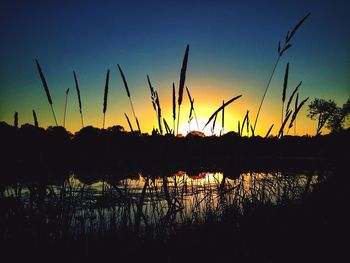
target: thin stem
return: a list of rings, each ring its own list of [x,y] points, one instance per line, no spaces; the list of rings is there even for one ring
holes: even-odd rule
[[[139,131],[141,134],[140,128],[138,124],[138,123],[134,109],[133,104],[130,97],[129,98],[130,104],[132,109],[133,115],[138,126]]]
[[[178,135],[179,126],[180,112],[180,108],[181,108],[179,104],[178,114],[177,125],[177,129],[176,134]]]
[[[57,121],[53,107],[52,103],[51,105],[50,103],[51,108],[54,118],[56,125],[57,127],[58,125]]]
[[[80,112],[81,118],[82,128],[84,128],[83,120],[83,116],[82,112]]]
[[[197,117],[196,114],[194,107],[193,110],[196,121],[198,132],[200,130]]]
[[[64,111],[63,126],[65,129],[66,112],[67,106],[68,94],[69,93],[66,93],[65,106]]]
[[[281,56],[279,55],[276,61],[271,74],[268,81],[265,91],[260,104],[259,107],[255,120],[254,125],[254,130],[256,130],[256,126],[257,122],[260,112],[261,108],[263,103],[268,89],[270,84],[275,71]]]
[[[105,126],[105,112],[103,115],[103,130]]]

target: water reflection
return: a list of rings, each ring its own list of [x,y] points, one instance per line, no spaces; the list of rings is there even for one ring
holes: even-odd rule
[[[32,183],[17,183],[3,187],[1,193],[3,203],[7,204],[15,213],[19,213],[14,207],[21,207],[25,213],[25,219],[29,222],[42,222],[45,226],[45,231],[49,231],[52,239],[60,239],[70,235],[76,238],[82,238],[87,235],[91,235],[97,232],[101,235],[114,230],[127,229],[141,233],[147,231],[155,235],[165,235],[180,226],[186,224],[199,224],[213,220],[217,221],[222,219],[229,209],[237,214],[243,213],[247,204],[282,204],[291,200],[299,199],[308,194],[318,182],[324,178],[324,174],[299,172],[287,173],[276,172],[260,173],[253,172],[243,173],[237,178],[230,178],[221,172],[201,172],[194,175],[190,175],[182,170],[167,176],[160,176],[154,177],[145,173],[139,173],[131,178],[119,180],[100,180],[88,183],[71,173],[67,179],[57,183],[40,182]]]

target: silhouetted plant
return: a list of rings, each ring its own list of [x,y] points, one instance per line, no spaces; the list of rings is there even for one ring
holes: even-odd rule
[[[172,97],[172,101],[173,117],[173,132],[175,136],[175,128],[176,112],[176,98],[175,89],[175,85],[173,82]]]
[[[222,109],[223,108],[224,108],[230,104],[234,101],[240,98],[243,95],[238,95],[240,96],[237,96],[233,98],[226,102],[221,106],[212,114],[207,122],[204,126],[202,130],[206,129],[205,128],[211,121]]]
[[[83,118],[82,106],[81,99],[80,90],[79,88],[77,79],[75,71],[73,71],[74,79],[77,93],[79,106],[79,110],[81,118],[82,128],[84,127]]]
[[[141,135],[141,131],[138,119],[136,116],[133,105],[131,98],[130,92],[128,86],[125,76],[119,64],[117,64],[120,74],[122,78],[127,95],[129,99],[130,104],[132,109],[132,112],[134,116],[138,129],[138,130]]]
[[[309,112],[307,116],[313,120],[318,119],[318,123],[316,132],[316,136],[321,134],[321,129],[325,126],[333,132],[338,131],[342,129],[346,119],[347,119],[350,114],[350,96],[347,101],[341,108],[337,106],[335,102],[332,100],[327,101],[323,99],[316,98],[309,104],[308,109]]]
[[[163,131],[161,123],[161,118],[162,120],[161,113],[161,109],[158,94],[154,87],[152,85],[149,77],[147,74],[147,79],[151,93],[151,96],[152,104],[157,116],[157,118],[160,134],[163,134]]]
[[[18,128],[18,112],[15,112],[14,115],[14,127]]]
[[[34,109],[33,109],[32,113],[33,112],[34,125],[37,129],[39,126],[36,113]]]
[[[106,75],[106,79],[104,92],[103,109],[103,130],[105,127],[105,116],[107,108],[108,93],[109,85],[109,68]]]
[[[283,122],[284,106],[286,96],[286,92],[288,84],[289,67],[289,61],[286,66],[284,78],[283,88],[282,97],[282,107],[281,122],[281,126]]]
[[[291,32],[289,30],[286,35],[283,47],[281,47],[281,44],[279,40],[278,46],[278,50],[277,48],[278,55],[272,71],[271,73],[261,101],[258,109],[253,128],[256,129],[256,126],[261,109],[263,103],[268,89],[269,87],[274,74],[280,59],[285,52],[285,51],[289,49],[292,45],[290,42],[293,37],[299,28],[310,15],[310,13],[309,13],[301,19],[294,27]]]
[[[270,134],[273,128],[274,124],[272,124],[265,136],[265,138],[269,138],[268,137]]]
[[[51,107],[51,108],[54,118],[56,126],[58,126],[57,120],[55,114],[53,106],[53,102],[51,97],[47,83],[41,68],[39,63],[37,59],[35,59],[35,60],[37,67],[45,92],[47,96],[48,101]]]
[[[126,118],[131,132],[133,132],[133,129],[130,121],[126,113],[124,113],[124,114]]]
[[[178,104],[178,110],[177,127],[177,131],[176,133],[178,134],[179,127],[180,111],[181,106],[182,102],[183,92],[185,83],[187,66],[189,50],[189,45],[187,45],[184,56],[181,70],[180,75],[179,87]]]
[[[65,100],[64,115],[63,122],[63,126],[65,129],[66,114],[67,104],[68,100],[69,88],[68,88],[65,93],[66,95]]]
[[[293,123],[296,119],[297,115],[298,114],[300,110],[307,101],[310,98],[308,97],[302,101],[297,107],[292,116],[290,124],[288,130],[289,132],[289,129],[293,127]]]

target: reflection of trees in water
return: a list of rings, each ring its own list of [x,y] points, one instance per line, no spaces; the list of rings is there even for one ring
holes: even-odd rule
[[[243,174],[236,179],[230,179],[222,173],[200,173],[191,177],[183,171],[167,177],[152,177],[140,174],[138,178],[128,179],[117,181],[111,180],[99,181],[89,184],[83,183],[72,174],[66,179],[59,182],[49,184],[45,179],[34,183],[18,183],[2,188],[1,199],[7,213],[2,213],[3,220],[11,223],[7,225],[9,234],[19,221],[24,221],[22,233],[46,235],[53,239],[60,239],[69,237],[82,238],[87,235],[106,235],[112,231],[127,229],[141,233],[145,231],[158,235],[166,235],[181,226],[224,220],[227,215],[233,213],[237,216],[244,213],[246,207],[263,204],[283,204],[303,197],[312,190],[313,186],[318,182],[320,177],[314,174],[307,174],[257,173],[251,172]],[[29,232],[32,224],[38,224],[38,232]]]

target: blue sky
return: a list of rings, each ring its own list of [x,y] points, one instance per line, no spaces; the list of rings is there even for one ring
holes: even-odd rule
[[[53,125],[51,113],[34,64],[34,58],[39,59],[49,86],[58,118],[62,119],[65,89],[71,88],[68,107],[67,128],[73,131],[79,129],[79,115],[72,71],[76,70],[81,89],[86,123],[101,127],[104,80],[107,69],[111,70],[110,94],[107,121],[107,126],[118,124],[127,127],[123,112],[131,113],[121,79],[116,69],[117,62],[124,69],[135,105],[136,112],[147,131],[157,124],[152,108],[146,78],[148,73],[159,93],[165,117],[170,121],[171,83],[178,85],[180,68],[186,44],[190,44],[187,84],[194,95],[199,114],[205,120],[223,101],[242,93],[242,98],[230,108],[233,114],[227,115],[228,129],[235,129],[237,120],[243,118],[247,109],[254,117],[277,54],[277,44],[301,17],[311,11],[311,15],[292,41],[293,46],[282,58],[273,80],[261,113],[262,122],[261,134],[279,119],[281,92],[285,63],[290,62],[290,91],[302,80],[301,97],[333,99],[339,104],[343,104],[350,93],[350,66],[349,1],[50,1],[5,1],[0,6],[0,58],[0,119],[12,123],[13,112],[19,111],[20,123],[32,122],[31,110],[35,108],[42,126]],[[312,133],[316,124],[305,117],[305,108],[300,123],[300,133]],[[187,125],[185,104],[183,126]]]

